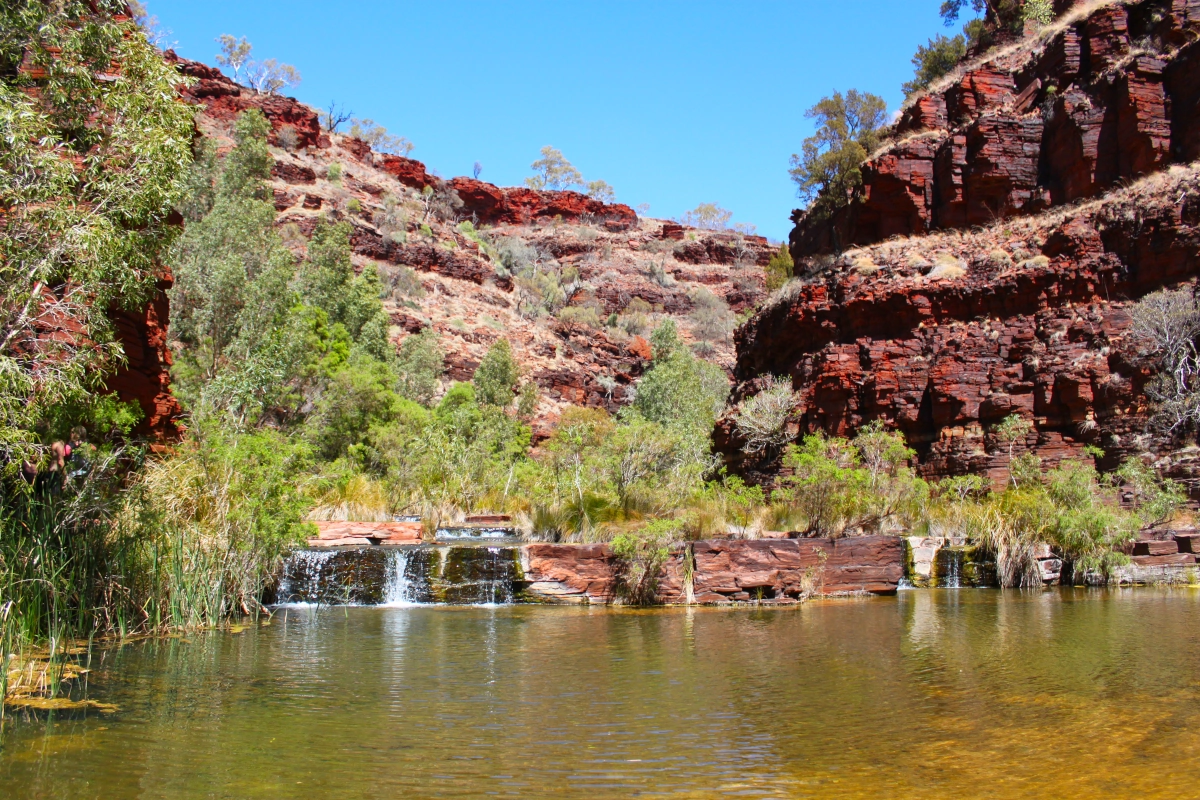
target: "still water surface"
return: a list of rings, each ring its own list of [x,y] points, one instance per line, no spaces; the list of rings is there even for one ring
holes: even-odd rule
[[[264,628],[129,645],[106,652],[92,674],[90,697],[119,705],[120,712],[8,724],[0,757],[0,798],[626,798],[804,798],[1108,796],[1191,797],[1200,792],[1200,593],[1189,590],[1019,592],[903,591],[897,598],[815,602],[794,609],[622,611],[535,607],[287,609]]]

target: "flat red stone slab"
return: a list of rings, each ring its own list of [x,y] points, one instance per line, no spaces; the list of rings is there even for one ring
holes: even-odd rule
[[[414,544],[422,542],[422,525],[418,522],[373,522],[319,521],[316,524],[320,532],[317,538],[310,541],[310,546],[340,546],[329,543],[335,541],[343,541],[349,539],[362,539],[364,544],[379,543],[386,542],[390,544]]]

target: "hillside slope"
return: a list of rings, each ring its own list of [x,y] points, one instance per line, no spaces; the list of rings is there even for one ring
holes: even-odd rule
[[[629,206],[603,203],[578,193],[506,189],[466,177],[442,180],[413,159],[373,151],[365,141],[322,130],[316,111],[289,98],[261,94],[231,81],[215,69],[167,54],[183,73],[195,79],[185,98],[202,107],[197,122],[201,134],[226,148],[232,145],[232,122],[243,109],[260,108],[272,125],[273,187],[279,223],[290,246],[299,254],[320,217],[350,221],[356,269],[378,269],[390,293],[384,303],[392,319],[394,342],[431,326],[447,352],[447,380],[468,380],[489,346],[507,336],[523,369],[543,390],[534,429],[543,432],[566,404],[616,408],[625,403],[651,352],[645,337],[660,318],[674,318],[688,341],[708,340],[699,346],[706,357],[731,372],[733,364],[732,330],[737,317],[763,299],[763,266],[772,252],[765,238],[724,231],[697,230],[663,220],[639,218]],[[536,261],[539,270],[554,276],[560,297],[548,303],[545,290],[511,273],[513,256]]]

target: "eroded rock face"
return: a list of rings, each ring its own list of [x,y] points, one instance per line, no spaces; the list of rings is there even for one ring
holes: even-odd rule
[[[660,602],[671,604],[753,601],[793,601],[812,595],[893,594],[904,576],[905,554],[903,540],[897,537],[869,536],[833,540],[819,538],[703,541],[676,545],[658,577],[657,594]],[[566,545],[536,544],[520,548],[528,596],[550,602],[609,603],[618,598],[621,565],[607,545]]]
[[[1159,288],[1186,285],[1200,273],[1200,198],[1197,166],[1171,166],[1171,161],[1195,158],[1200,77],[1200,5],[1192,0],[1150,0],[1081,6],[1059,26],[972,64],[906,109],[895,130],[895,141],[864,166],[864,186],[851,205],[825,221],[798,215],[791,251],[816,276],[793,284],[736,333],[738,398],[754,395],[766,374],[789,376],[801,398],[789,423],[794,436],[816,431],[849,436],[870,421],[881,420],[904,433],[926,477],[983,472],[999,484],[1007,478],[1008,449],[992,436],[993,426],[1014,412],[1034,422],[1034,430],[1013,452],[1033,451],[1049,464],[1084,456],[1087,444],[1103,448],[1102,469],[1146,448],[1148,370],[1134,356],[1127,338],[1130,303]],[[731,412],[717,425],[716,442],[732,468],[768,484],[779,474],[778,452],[746,453]],[[1190,477],[1195,467],[1176,465]]]
[[[918,453],[919,468],[930,477],[971,472],[989,474],[999,483],[1007,477],[1007,450],[992,436],[991,427],[1015,412],[1034,422],[1035,429],[1014,452],[1034,451],[1052,465],[1064,457],[1083,457],[1086,444],[1103,448],[1102,467],[1114,466],[1125,456],[1139,452],[1148,414],[1144,388],[1150,374],[1132,357],[1126,338],[1130,303],[1152,291],[1191,282],[1200,271],[1200,168],[1194,165],[1151,176],[1092,205],[1063,214],[1027,217],[969,233],[947,233],[897,240],[848,253],[820,279],[799,283],[737,331],[739,395],[756,393],[759,375],[789,375],[801,398],[792,418],[792,431],[850,435],[866,423],[880,418],[901,431]],[[767,481],[779,465],[744,453],[732,413],[718,424],[717,444],[733,467]],[[963,267],[935,267],[948,259]]]
[[[172,283],[169,273],[160,279],[155,297],[146,307],[137,312],[118,309],[112,313],[116,335],[123,348],[125,362],[107,382],[107,389],[116,393],[122,402],[137,402],[144,416],[134,432],[160,443],[172,442],[181,434],[178,422],[182,409],[170,390],[170,369],[172,358],[168,343],[169,304],[166,293]]]
[[[790,248],[797,261],[901,235],[916,235],[939,229],[969,227],[1095,196],[1164,167],[1172,158],[1190,160],[1196,153],[1196,105],[1200,90],[1193,65],[1200,22],[1194,0],[1145,0],[1141,2],[1119,2],[1064,17],[1067,23],[976,61],[907,106],[892,133],[892,143],[864,165],[864,184],[852,203],[829,218],[814,218],[796,210]]]

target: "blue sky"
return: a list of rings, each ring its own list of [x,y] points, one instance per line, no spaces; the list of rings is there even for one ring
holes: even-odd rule
[[[743,0],[739,2],[645,0],[477,2],[471,0],[319,2],[306,0],[148,0],[182,56],[213,64],[218,34],[248,37],[258,58],[273,57],[298,67],[304,80],[292,93],[306,103],[324,107],[332,98],[416,143],[412,154],[445,177],[469,174],[476,160],[484,166],[481,178],[502,185],[520,184],[544,144],[556,146],[590,179],[608,180],[622,203],[649,203],[652,217],[676,217],[701,202],[717,202],[773,239],[785,239],[797,197],[787,174],[789,157],[813,128],[803,111],[835,89],[857,88],[882,95],[894,110],[902,99],[899,85],[913,74],[910,59],[917,45],[944,30],[937,12],[942,0]]]

